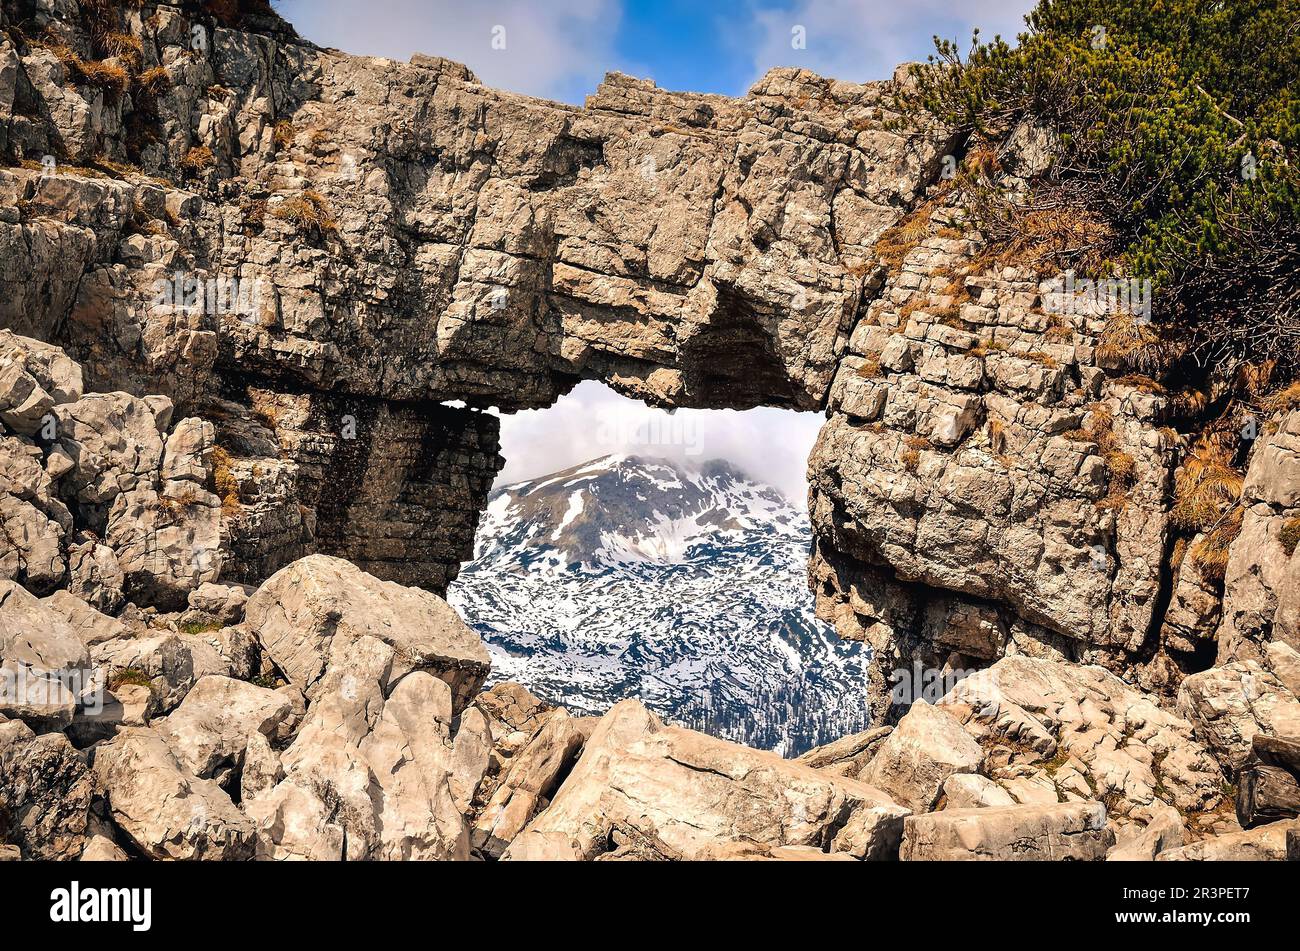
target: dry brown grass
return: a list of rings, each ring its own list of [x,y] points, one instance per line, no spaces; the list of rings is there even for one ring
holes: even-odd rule
[[[1059,368],[1059,362],[1045,352],[1037,351],[1029,351],[1031,352],[1015,353],[1011,355],[1033,362],[1050,369],[1054,369]]]
[[[240,513],[242,506],[240,497],[239,484],[232,471],[232,459],[227,450],[218,445],[212,451],[213,476],[215,489],[222,502],[221,509],[223,516],[232,517]]]
[[[162,509],[174,522],[187,510],[195,506],[199,500],[197,487],[187,483],[183,486],[175,496],[159,495],[159,501]]]
[[[125,686],[136,686],[151,687],[151,679],[147,672],[138,668],[128,667],[113,672],[110,676],[107,683],[109,690],[116,690]]]
[[[955,303],[936,308],[931,312],[931,316],[934,321],[954,329],[965,330],[967,325],[960,317],[960,307]]]
[[[1109,319],[1101,335],[1096,352],[1099,359],[1107,362],[1126,365],[1138,372],[1149,373],[1158,371],[1164,367],[1169,357],[1169,348],[1149,324],[1130,314],[1116,314]]]
[[[1045,273],[1060,272],[1068,268],[1091,274],[1100,273],[1115,238],[1114,231],[1101,216],[1079,204],[1076,196],[1055,185],[1040,181],[1027,202],[1019,205],[1009,202],[1001,189],[991,183],[992,175],[973,177],[967,187],[967,204],[988,243],[975,264],[981,272],[996,266],[1011,266]]]
[[[1237,368],[1236,379],[1237,389],[1251,398],[1256,399],[1268,392],[1274,379],[1274,375],[1278,367],[1278,361],[1274,359],[1268,359],[1258,362],[1244,362]]]
[[[312,190],[306,190],[301,195],[286,199],[271,207],[270,214],[274,218],[292,223],[301,230],[311,230],[321,234],[331,234],[337,232],[337,226],[330,211],[327,199],[319,193]]]
[[[989,417],[987,425],[989,443],[994,455],[1001,456],[1006,453],[1007,443],[1006,426],[999,420]]]
[[[1284,523],[1279,535],[1280,544],[1288,557],[1292,556],[1300,542],[1300,515]]]
[[[1240,505],[1233,505],[1216,523],[1189,551],[1192,561],[1204,579],[1208,581],[1220,582],[1224,580],[1230,556],[1230,549],[1232,544],[1240,534],[1245,510]]]
[[[982,359],[988,356],[992,353],[1001,353],[1008,352],[1007,345],[999,341],[990,339],[982,342],[970,350],[968,354]]]
[[[1171,551],[1169,562],[1173,574],[1176,575],[1180,568],[1186,556],[1190,543],[1188,538],[1184,536],[1176,539]]]
[[[905,326],[907,321],[916,313],[925,309],[928,304],[928,299],[926,295],[917,293],[898,311],[898,315],[900,322],[900,326]]]
[[[1192,532],[1206,532],[1211,530],[1231,507],[1237,506],[1244,482],[1243,477],[1232,466],[1232,448],[1223,434],[1210,434],[1199,439],[1176,476],[1171,522],[1178,528]]]
[[[273,134],[273,142],[277,150],[286,150],[293,144],[296,134],[295,125],[289,119],[281,119],[275,123]]]
[[[1277,391],[1259,401],[1260,408],[1266,413],[1270,414],[1289,412],[1300,408],[1300,380],[1284,388]]]
[[[1210,405],[1210,397],[1205,391],[1189,389],[1177,393],[1171,402],[1171,411],[1177,416],[1194,419],[1200,417]]]
[[[900,458],[905,468],[910,472],[914,474],[918,471],[922,453],[933,449],[932,443],[927,439],[918,435],[909,435],[902,440],[907,448],[901,453]]]
[[[101,154],[95,160],[96,167],[106,172],[112,177],[123,179],[136,175],[143,174],[139,168],[133,165],[113,160]]]
[[[1114,415],[1103,405],[1095,404],[1090,407],[1087,422],[1083,428],[1065,433],[1066,438],[1094,444],[1103,461],[1108,478],[1108,495],[1098,504],[1098,508],[1122,508],[1127,502],[1129,492],[1136,482],[1137,471],[1136,460],[1122,449],[1120,441],[1114,433]]]
[[[119,63],[108,60],[96,61],[79,60],[79,73],[83,82],[117,95],[125,93],[130,86],[131,78],[127,68]]]
[[[1144,393],[1153,394],[1162,394],[1166,392],[1165,387],[1150,377],[1140,374],[1131,374],[1115,379],[1116,383],[1130,386]]]
[[[872,379],[880,377],[882,373],[881,367],[877,359],[867,357],[857,369],[857,373],[861,378]]]
[[[196,176],[215,166],[215,157],[211,149],[206,145],[191,147],[181,161],[181,168],[187,174]]]
[[[155,99],[167,91],[171,85],[170,75],[165,67],[159,66],[143,71],[136,79],[136,88],[148,98]]]
[[[277,402],[274,396],[266,391],[257,390],[250,393],[252,405],[252,414],[274,437],[278,435],[286,409],[281,403]]]
[[[138,68],[143,54],[143,45],[141,40],[136,36],[126,33],[113,31],[106,34],[102,40],[102,47],[109,56],[118,58],[134,63]]]
[[[897,224],[886,230],[878,240],[875,246],[875,252],[878,258],[893,273],[901,269],[906,257],[929,237],[931,219],[938,205],[933,199],[919,206]]]

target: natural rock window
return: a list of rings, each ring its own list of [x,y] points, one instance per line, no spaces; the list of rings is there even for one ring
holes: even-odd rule
[[[589,382],[550,408],[503,419],[502,448],[506,463],[479,526],[474,557],[448,591],[449,600],[490,645],[494,680],[519,682],[539,697],[578,714],[602,714],[621,699],[636,698],[669,721],[789,756],[867,727],[866,650],[862,644],[841,640],[830,625],[816,618],[806,576],[812,533],[806,510],[806,457],[822,420],[819,415],[771,409],[737,412],[652,409]]]

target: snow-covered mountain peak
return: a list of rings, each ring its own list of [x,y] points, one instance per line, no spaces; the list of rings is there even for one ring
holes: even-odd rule
[[[484,637],[493,656],[494,679],[519,681],[539,696],[578,713],[600,713],[625,697],[636,697],[670,721],[788,754],[866,728],[865,653],[859,644],[841,642],[830,627],[815,619],[806,577],[810,530],[806,513],[779,493],[723,459],[695,464],[635,455],[610,455],[495,491],[480,525],[475,556],[449,591],[448,599]]]
[[[729,461],[717,459],[697,464],[633,455],[608,455],[541,478],[503,487],[492,496],[479,536],[478,560],[488,556],[500,564],[514,563],[521,571],[545,563],[557,567],[579,566],[597,570],[626,562],[684,563],[709,554],[707,547],[718,540],[755,532],[790,538],[806,537],[805,518],[780,492],[749,477]]]

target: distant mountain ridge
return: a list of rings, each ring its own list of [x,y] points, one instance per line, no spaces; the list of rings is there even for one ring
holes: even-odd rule
[[[775,490],[720,459],[696,465],[632,455],[612,455],[494,491],[479,528],[474,561],[464,567],[447,598],[490,645],[494,678],[519,681],[539,696],[578,713],[600,713],[625,697],[636,697],[673,722],[788,755],[866,727],[865,652],[860,644],[839,641],[831,627],[815,619],[805,577],[810,533],[807,515]]]

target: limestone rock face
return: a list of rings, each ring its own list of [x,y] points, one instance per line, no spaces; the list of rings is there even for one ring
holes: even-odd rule
[[[127,596],[164,607],[183,604],[187,593],[220,573],[222,553],[220,500],[209,488],[214,432],[212,424],[193,417],[172,425],[173,403],[164,397],[138,397],[125,393],[82,393],[81,368],[55,348],[7,330],[0,332],[0,358],[12,370],[23,365],[33,369],[45,384],[37,428],[0,423],[0,578],[10,578],[41,594],[60,584],[98,609],[115,611]]]
[[[957,809],[907,817],[900,856],[905,861],[1015,860],[1020,861],[1101,861],[1113,839],[1106,826],[1106,809],[1100,802],[999,808]]]
[[[1300,517],[1300,410],[1281,418],[1276,432],[1260,439],[1253,452],[1242,492],[1243,517],[1241,533],[1231,547],[1224,583],[1223,616],[1218,632],[1218,663],[1225,664],[1235,660],[1253,660],[1265,664],[1269,642],[1278,641],[1300,651],[1300,557],[1293,551],[1289,557],[1280,539],[1284,525]]]
[[[1006,654],[1047,652],[1121,671],[1139,668],[1149,689],[1168,688],[1167,665],[1138,657],[1160,604],[1169,490],[1177,458],[1173,430],[1160,431],[1165,397],[1111,376],[1100,366],[1095,351],[1109,311],[1099,303],[1068,292],[1062,280],[1021,267],[986,267],[979,262],[984,239],[966,225],[960,192],[950,192],[914,213],[906,228],[918,234],[903,249],[849,336],[848,346],[828,393],[828,417],[810,459],[811,509],[815,542],[811,573],[820,616],[836,625],[840,635],[870,643],[875,654],[869,692],[875,697],[874,713],[892,723],[916,696],[891,700],[893,674],[917,665],[978,669]],[[1212,625],[1190,632],[1172,650],[1196,649],[1188,635],[1213,636]],[[1025,184],[1010,175],[1003,184],[1014,192]]]
[[[95,749],[94,772],[105,794],[113,821],[142,853],[157,859],[238,860],[252,858],[256,839],[253,822],[239,810],[215,782],[194,777],[178,761],[162,735],[146,727],[124,728],[113,740]]]
[[[14,265],[0,279],[0,324],[61,345],[87,368],[90,388],[145,396],[160,384],[182,414],[214,420],[221,449],[228,579],[253,584],[312,550],[339,555],[382,577],[441,591],[470,551],[475,520],[497,470],[496,421],[472,408],[546,406],[582,378],[601,379],[627,394],[661,405],[745,408],[765,404],[820,410],[856,315],[879,285],[873,245],[938,176],[953,136],[891,113],[892,81],[852,85],[791,68],[772,70],[742,99],[671,92],[613,73],[580,109],[485,88],[464,66],[421,55],[404,64],[319,49],[267,17],[218,30],[205,49],[191,49],[192,28],[211,24],[200,4],[187,1],[121,17],[120,28],[140,41],[142,69],[165,67],[170,81],[144,104],[71,83],[48,48],[4,43],[5,63],[34,101],[5,133],[13,153],[37,162],[59,142],[67,159],[51,174],[22,166],[0,171],[0,245]],[[23,32],[87,50],[95,27],[81,10],[35,7]],[[24,378],[5,388],[15,420],[30,426],[56,395]],[[112,180],[87,176],[79,165],[100,157],[141,169]],[[210,150],[210,168],[195,169],[185,158]],[[127,134],[144,118],[151,135]]]
[[[457,713],[478,690],[489,672],[490,662],[482,642],[442,599],[430,593],[372,577],[348,562],[317,554],[294,563],[270,578],[250,599],[246,608],[247,624],[272,660],[298,688],[313,697],[319,681],[356,639],[373,638],[390,646],[398,663],[409,669],[424,669],[443,679],[451,689],[454,709]]]
[[[1287,553],[1300,515],[1300,411],[1263,421],[1240,493],[1241,526],[1221,582],[1171,554],[1185,539],[1171,515],[1172,485],[1187,442],[1170,396],[1100,346],[1114,306],[1077,296],[1036,265],[995,263],[959,182],[940,181],[945,158],[969,145],[919,117],[891,113],[896,80],[858,85],[777,68],[740,98],[678,93],[612,73],[581,109],[488,89],[465,66],[421,55],[404,64],[316,48],[271,14],[214,25],[208,3],[89,4],[61,1],[0,5],[0,155],[0,276],[0,858],[122,858],[122,848],[154,858],[832,860],[953,858],[1144,859],[1282,858],[1297,836],[1292,748],[1300,732],[1300,550]],[[879,726],[789,761],[663,724],[632,702],[594,722],[546,706],[514,684],[479,693],[489,670],[484,646],[439,597],[466,558],[501,460],[495,414],[548,406],[582,380],[598,380],[657,407],[802,408],[828,417],[810,461],[811,581],[820,615],[874,651],[867,688]],[[107,15],[168,81],[116,97],[75,79],[52,46],[90,53]],[[1050,132],[1023,125],[998,147],[998,187],[1024,195],[1058,148]],[[1225,777],[1238,782],[1239,833],[1221,796]]]
[[[810,846],[825,852],[844,852],[858,858],[890,858],[896,853],[902,821],[909,811],[872,786],[679,728],[665,727],[636,701],[622,701],[600,720],[575,768],[547,808],[514,840],[504,857],[516,859],[591,859],[613,850],[614,834],[651,834],[681,859],[704,857],[723,844],[742,840],[767,846]]]

